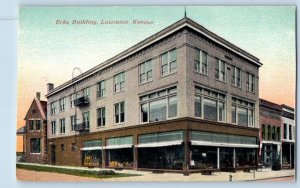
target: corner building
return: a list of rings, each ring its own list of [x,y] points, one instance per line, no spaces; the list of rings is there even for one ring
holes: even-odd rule
[[[49,163],[59,165],[86,166],[99,166],[105,168],[129,168],[141,170],[155,170],[176,171],[186,173],[207,170],[233,170],[253,167],[257,165],[259,125],[259,100],[258,96],[259,68],[262,65],[257,58],[208,30],[186,17],[110,59],[55,88],[52,84],[48,84],[48,115]]]

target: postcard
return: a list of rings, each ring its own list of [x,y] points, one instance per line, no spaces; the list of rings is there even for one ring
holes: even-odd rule
[[[295,109],[296,47],[295,7],[291,6],[102,6],[84,7],[20,6],[18,34],[18,86],[17,147],[16,176],[19,181],[90,182],[150,181],[163,182],[181,181],[185,182],[198,181],[295,181],[296,155],[295,149],[296,139]]]

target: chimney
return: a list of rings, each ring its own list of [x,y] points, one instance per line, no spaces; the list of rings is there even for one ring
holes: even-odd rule
[[[36,92],[36,97],[39,101],[40,99],[41,93],[40,92]]]
[[[55,89],[54,88],[54,84],[50,83],[47,84],[48,93],[52,91],[51,90]]]

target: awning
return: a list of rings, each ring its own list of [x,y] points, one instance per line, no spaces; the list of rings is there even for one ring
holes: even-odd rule
[[[155,147],[173,146],[174,145],[181,145],[183,141],[181,140],[177,140],[179,141],[173,141],[157,142],[145,143],[136,145],[136,147],[140,148]]]
[[[101,150],[104,148],[101,146],[96,146],[94,147],[87,147],[81,148],[79,149],[83,151],[92,150]]]
[[[225,147],[229,147],[246,148],[259,148],[259,145],[251,144],[242,144],[226,143],[221,143],[213,142],[197,141],[193,141],[192,139],[191,143],[192,145],[207,146],[214,146]]]
[[[115,145],[105,146],[104,149],[119,149],[126,148],[130,148],[134,145],[130,144],[124,144],[122,145]]]

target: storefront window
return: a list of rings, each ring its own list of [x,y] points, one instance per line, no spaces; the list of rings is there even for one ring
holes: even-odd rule
[[[246,148],[237,148],[235,149],[236,157],[235,156],[236,163],[236,167],[243,167],[256,166],[256,149]]]
[[[213,168],[217,168],[217,147],[199,146],[192,146],[191,150],[192,154],[191,163],[191,168],[196,169],[204,169]]]
[[[83,160],[82,162],[83,166],[101,166],[102,162],[102,150],[85,150],[87,151],[82,151],[82,160]]]
[[[233,168],[233,148],[220,148],[220,168],[223,169],[229,168]]]
[[[133,167],[133,148],[121,148],[117,149],[113,149],[107,150],[108,164],[109,167],[113,167],[116,168],[121,167],[119,168],[128,167]]]

